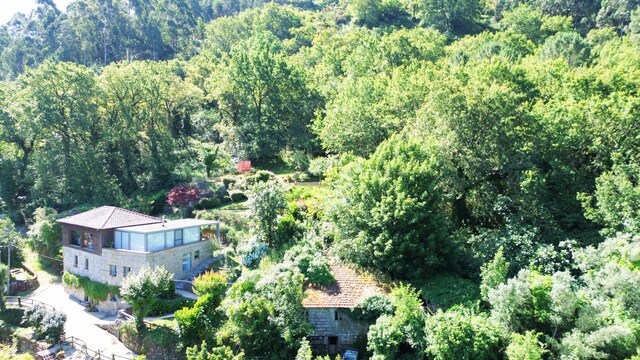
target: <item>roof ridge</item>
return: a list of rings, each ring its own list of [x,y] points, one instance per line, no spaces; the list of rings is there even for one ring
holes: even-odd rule
[[[100,227],[100,229],[104,228],[104,227],[111,217],[115,211],[117,207],[113,206],[112,205],[112,209],[110,214],[106,217],[104,221]]]
[[[137,212],[129,209],[117,207],[115,207],[116,209],[123,210],[123,211],[138,215],[141,215],[149,218],[161,220],[161,218],[157,217],[147,214],[141,212]]]

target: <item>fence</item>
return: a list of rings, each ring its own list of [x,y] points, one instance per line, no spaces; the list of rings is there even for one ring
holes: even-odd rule
[[[52,306],[42,302],[28,298],[22,298],[19,296],[7,296],[4,301],[8,304],[15,304],[19,306],[17,307],[32,307],[36,305],[40,305],[45,307],[51,310],[55,310],[56,309]]]
[[[99,350],[96,351],[88,348],[85,342],[72,336],[65,338],[64,343],[68,344],[78,351],[89,357],[94,360],[132,360],[135,358],[125,357],[113,354],[109,355],[103,353]]]

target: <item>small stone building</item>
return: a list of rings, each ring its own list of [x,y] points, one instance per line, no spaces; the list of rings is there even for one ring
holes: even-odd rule
[[[212,256],[212,243],[202,236],[202,227],[213,225],[219,226],[219,222],[191,219],[168,221],[159,218],[112,206],[104,206],[58,220],[62,224],[63,256],[63,267],[65,271],[87,277],[94,281],[111,285],[120,286],[125,276],[136,273],[143,265],[156,266],[163,266],[178,279],[187,275],[195,267]],[[96,305],[101,311],[114,312],[125,306],[113,293],[108,300]],[[88,300],[82,290],[65,287],[66,291],[80,300]]]
[[[367,323],[353,319],[349,316],[352,309],[368,298],[374,295],[383,295],[385,291],[381,284],[371,275],[358,271],[351,267],[343,265],[332,265],[331,270],[336,280],[330,285],[317,288],[309,286],[306,290],[306,296],[303,302],[306,314],[313,328],[313,334],[308,337],[312,350],[316,353],[334,355],[342,352],[347,348],[355,347],[359,344],[366,344],[366,338],[369,328]]]

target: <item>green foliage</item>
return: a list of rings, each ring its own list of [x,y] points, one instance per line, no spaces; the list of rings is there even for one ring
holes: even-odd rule
[[[354,319],[364,321],[373,324],[380,316],[385,315],[392,316],[395,311],[394,305],[388,297],[381,295],[375,295],[367,298],[351,310],[351,317]]]
[[[23,262],[24,260],[24,256],[22,250],[23,237],[16,231],[15,224],[9,219],[0,219],[0,246],[2,246],[2,252],[0,258],[0,263],[8,264],[8,255],[7,246],[11,243],[11,259],[12,267]]]
[[[426,320],[427,347],[426,352],[435,360],[453,359],[498,359],[504,343],[501,330],[491,319],[483,315],[477,315],[464,311],[451,310],[446,312],[439,312]]]
[[[26,310],[24,314],[23,323],[26,324],[34,329],[34,335],[37,340],[44,340],[52,344],[56,344],[64,338],[64,326],[67,318],[65,314],[55,310],[51,310],[43,305],[37,304]]]
[[[221,298],[225,292],[227,288],[227,280],[223,274],[211,270],[202,274],[201,274],[193,280],[193,284],[194,292],[198,295],[212,294],[215,297]]]
[[[134,316],[137,329],[140,333],[145,328],[143,320],[148,313],[150,304],[154,301],[154,298],[158,296],[168,298],[171,290],[171,297],[175,291],[175,285],[173,282],[173,274],[169,273],[164,267],[155,267],[153,269],[144,264],[136,275],[124,277],[120,293],[127,303],[132,306]]]
[[[254,220],[254,230],[260,241],[263,241],[269,245],[276,245],[276,234],[278,217],[286,208],[286,203],[281,186],[276,182],[260,182],[252,187],[250,197],[250,207],[251,215]]]
[[[590,49],[587,41],[578,34],[574,32],[562,32],[548,38],[545,42],[541,49],[541,57],[544,59],[548,59],[563,58],[571,67],[582,66],[586,64],[590,61]]]
[[[391,293],[391,300],[395,310],[392,315],[383,315],[378,318],[375,324],[370,327],[368,335],[368,342],[367,349],[373,352],[375,358],[385,359],[392,358],[397,358],[404,354],[420,354],[424,352],[427,346],[425,328],[426,315],[422,307],[422,303],[419,297],[419,292],[406,285],[402,285],[393,289]]]
[[[178,325],[178,332],[182,343],[184,347],[193,346],[199,344],[208,338],[212,337],[222,320],[223,316],[221,312],[218,308],[222,299],[221,293],[203,293],[191,308],[185,307],[175,312],[175,318]]]
[[[322,253],[318,246],[309,242],[304,243],[292,246],[284,255],[285,263],[297,268],[304,277],[305,283],[320,286],[324,286],[333,283],[335,279],[330,269],[326,258]]]
[[[4,285],[7,281],[7,277],[9,276],[7,266],[1,263],[0,264],[0,284],[3,284],[1,289],[4,289]],[[0,291],[0,311],[4,312],[6,307],[5,308],[4,291]]]
[[[288,358],[293,358],[299,346],[300,341],[311,332],[307,319],[302,314],[302,300],[304,296],[303,285],[303,276],[296,271],[290,271],[284,268],[275,268],[261,276],[255,272],[244,276],[231,287],[223,303],[228,320],[219,330],[218,335],[223,344],[238,348],[248,357],[267,354],[271,359]]]
[[[108,299],[109,294],[116,294],[120,293],[120,287],[94,281],[87,277],[78,275],[65,271],[62,277],[63,283],[68,286],[78,289],[82,289],[87,296],[92,300],[100,302]]]
[[[615,165],[610,172],[604,173],[596,179],[596,188],[594,196],[588,196],[585,194],[581,194],[581,198],[586,209],[585,216],[599,223],[605,227],[602,232],[606,235],[611,236],[618,232],[634,234],[640,232],[640,167],[636,165],[627,165],[625,166]]]
[[[542,360],[545,353],[544,345],[538,341],[539,334],[529,331],[524,334],[512,333],[509,344],[505,351],[506,356],[508,360]]]
[[[495,255],[492,261],[482,265],[481,270],[481,280],[480,291],[482,299],[487,302],[489,291],[496,288],[497,286],[506,282],[509,263],[505,261],[503,248],[501,247]]]
[[[425,299],[429,300],[432,304],[438,308],[447,309],[457,305],[473,307],[479,298],[479,289],[477,284],[470,280],[454,275],[441,274],[430,276],[426,281],[422,282],[422,294]]]
[[[368,160],[359,159],[343,167],[338,175],[332,178],[333,202],[330,214],[338,229],[340,251],[342,256],[361,265],[384,271],[396,276],[420,276],[431,270],[436,269],[453,260],[451,254],[455,248],[448,236],[449,219],[439,179],[442,169],[436,150],[416,139],[395,136],[382,144]]]
[[[155,298],[149,303],[148,308],[147,316],[158,316],[170,314],[175,312],[185,307],[193,306],[194,300],[186,298],[179,296],[174,296],[174,298],[164,299],[159,298]]]
[[[25,310],[18,308],[4,308],[0,314],[0,318],[3,322],[12,326],[21,326],[24,315]]]
[[[56,222],[56,210],[49,208],[39,208],[35,210],[33,215],[34,223],[30,226],[29,230],[30,246],[38,253],[46,256],[59,258],[60,256],[62,241],[62,235],[61,224]]]
[[[214,347],[210,350],[207,346],[207,344],[204,340],[200,346],[196,345],[192,347],[187,348],[186,352],[187,360],[244,360],[244,353],[234,354],[231,348],[227,346],[222,346]]]

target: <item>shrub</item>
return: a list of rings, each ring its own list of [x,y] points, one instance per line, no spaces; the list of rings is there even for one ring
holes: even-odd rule
[[[289,150],[281,152],[280,156],[283,161],[290,167],[299,172],[303,172],[307,170],[309,166],[310,162],[309,155],[304,152],[305,151],[297,150],[292,151]]]
[[[285,254],[285,261],[290,263],[297,268],[304,277],[305,282],[321,286],[331,284],[335,279],[331,272],[325,257],[321,254],[319,250],[310,244],[292,246]]]
[[[218,198],[211,198],[209,199],[201,199],[198,205],[201,209],[205,209],[206,210],[215,208],[219,207],[222,203],[222,201]]]
[[[261,242],[256,242],[251,245],[249,252],[243,257],[242,262],[244,266],[249,267],[254,267],[258,264],[262,257],[266,254],[267,248],[266,244]]]
[[[302,237],[304,230],[303,226],[297,222],[292,213],[288,213],[287,215],[281,217],[278,221],[275,237],[278,243],[281,244],[299,240]]]
[[[244,161],[240,161],[237,166],[237,173],[242,174],[249,174],[253,172],[251,161],[245,160]]]
[[[167,196],[167,204],[174,206],[181,206],[183,207],[188,205],[192,202],[199,200],[200,196],[198,190],[194,187],[187,185],[177,186],[170,190]]]
[[[37,304],[24,312],[24,316],[23,323],[33,328],[34,330],[34,335],[37,340],[44,340],[50,343],[56,344],[64,338],[64,325],[66,321],[66,315],[61,312],[49,309],[43,305]]]
[[[211,270],[204,273],[195,278],[193,282],[194,291],[197,295],[212,294],[215,296],[219,296],[225,292],[227,287],[227,280],[223,274]]]
[[[15,308],[10,308],[0,312],[0,319],[6,323],[13,326],[21,326],[22,320],[24,316],[25,311],[23,309]]]
[[[247,196],[243,193],[239,191],[231,191],[230,193],[229,191],[229,196],[232,202],[241,202],[247,200]]]
[[[308,174],[304,172],[297,172],[294,174],[294,178],[296,182],[306,182],[310,180],[310,178]]]
[[[221,179],[223,184],[227,190],[234,185],[237,181],[237,180],[235,177],[231,176],[226,176]]]
[[[148,312],[147,316],[156,316],[168,314],[173,313],[182,308],[192,306],[194,302],[194,300],[186,298],[180,296],[172,299],[165,299],[155,298],[151,300],[148,306]]]
[[[372,324],[382,315],[392,315],[395,311],[395,307],[388,297],[381,295],[375,295],[369,297],[352,309],[351,314],[352,318],[359,320],[368,322]]]
[[[322,177],[332,165],[332,159],[324,157],[318,157],[311,160],[309,164],[308,171],[312,176]]]

